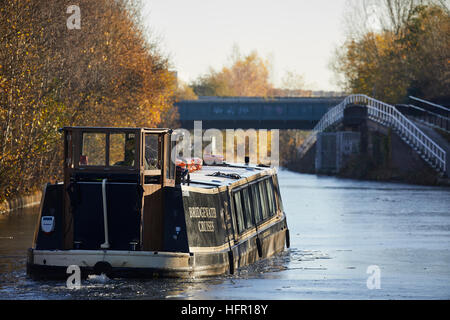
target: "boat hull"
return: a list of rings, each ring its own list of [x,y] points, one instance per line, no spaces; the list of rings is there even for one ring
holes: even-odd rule
[[[69,266],[79,266],[83,276],[103,273],[111,277],[134,277],[138,278],[163,277],[189,278],[232,274],[238,269],[282,251],[289,246],[288,228],[275,168],[228,165],[221,166],[208,166],[192,174],[190,182],[172,186],[155,184],[153,180],[132,181],[131,176],[115,175],[98,177],[96,172],[79,172],[68,182],[45,185],[38,222],[32,248],[28,250],[27,273],[34,278],[68,278],[67,270]]]
[[[269,229],[277,229],[277,231],[269,230],[260,234],[261,249],[259,253],[256,234],[230,247],[202,248],[197,248],[195,252],[186,253],[170,252],[144,251],[94,250],[43,250],[29,249],[27,263],[27,274],[34,279],[63,279],[68,277],[67,269],[71,264],[80,267],[82,277],[86,278],[89,274],[99,274],[103,273],[112,278],[152,278],[157,277],[180,278],[194,278],[214,276],[233,273],[239,268],[253,263],[259,260],[268,258],[284,250],[286,243],[287,229],[284,221],[280,220],[272,225]]]

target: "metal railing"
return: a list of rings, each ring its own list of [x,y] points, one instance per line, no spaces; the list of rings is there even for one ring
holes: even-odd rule
[[[412,105],[407,105],[411,111],[401,112],[409,118],[423,123],[428,125],[445,131],[450,133],[450,118],[434,112],[429,111],[419,107]]]
[[[437,170],[444,173],[446,169],[446,152],[426,135],[411,121],[393,106],[361,94],[355,94],[347,97],[339,104],[328,111],[321,119],[313,129],[311,133],[300,147],[298,152],[301,158],[316,141],[318,132],[322,132],[332,125],[342,120],[345,108],[350,104],[355,104],[366,105],[368,109],[368,116],[370,119],[392,128],[401,136],[404,141],[417,151],[419,155]]]
[[[417,102],[418,102],[428,109],[429,109],[431,106],[433,110],[436,111],[441,114],[448,117],[450,112],[450,109],[444,106],[428,101],[412,96],[409,96],[409,98]],[[426,111],[430,111],[432,110],[428,110]]]

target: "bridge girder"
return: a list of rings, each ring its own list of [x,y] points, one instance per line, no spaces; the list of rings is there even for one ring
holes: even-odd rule
[[[315,125],[329,109],[340,103],[344,99],[335,97],[325,98],[273,98],[269,99],[259,98],[230,98],[208,97],[200,97],[200,100],[186,100],[178,102],[174,105],[178,108],[182,128],[191,129],[194,127],[194,121],[202,121],[202,126],[205,130],[209,128],[226,129],[238,128],[247,129],[251,128],[258,129],[299,129],[308,130],[312,129]]]

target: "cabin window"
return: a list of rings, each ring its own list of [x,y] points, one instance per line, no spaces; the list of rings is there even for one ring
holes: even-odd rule
[[[266,185],[264,181],[262,181],[258,183],[260,197],[261,201],[261,205],[262,219],[264,220],[268,218],[269,216],[269,212],[268,201],[267,196]]]
[[[250,198],[249,192],[247,188],[240,190],[241,194],[241,199],[243,202],[243,206],[245,222],[246,228],[248,229],[254,226],[253,215]]]
[[[175,178],[175,163],[173,158],[172,160],[172,152],[175,156],[176,146],[177,145],[176,141],[171,141],[170,135],[168,140],[170,148],[168,148],[168,159],[169,169],[169,173],[168,178],[174,180]]]
[[[106,134],[104,133],[84,132],[82,136],[82,144],[81,153],[79,161],[79,166],[105,166],[106,162]]]
[[[282,211],[284,211],[283,208],[282,199],[281,201],[281,196],[278,184],[278,180],[276,176],[273,176],[273,183],[275,194],[275,195],[277,202],[277,208]]]
[[[113,166],[134,167],[136,155],[135,151],[136,147],[136,141],[134,133],[124,134],[126,133],[110,133],[109,152],[109,165]]]
[[[156,134],[146,134],[145,137],[145,170],[152,170],[161,169],[160,150],[160,136]]]
[[[255,219],[255,223],[259,223],[262,220],[261,209],[259,194],[259,190],[257,184],[252,184],[250,187],[252,204],[254,217]]]
[[[234,203],[236,218],[236,220],[238,228],[238,232],[241,233],[245,230],[245,226],[243,210],[241,199],[241,193],[239,192],[235,192],[234,195]]]
[[[273,189],[273,186],[270,179],[266,179],[264,182],[266,183],[266,187],[268,199],[269,215],[272,216],[276,213],[276,207]]]
[[[167,147],[166,145],[164,146],[166,155],[167,162],[168,163],[163,165],[165,165],[166,175],[167,179],[175,180],[175,165],[171,158],[172,153],[172,149],[175,145],[176,142],[172,141],[171,142],[171,138],[170,134],[165,136],[164,143],[166,144],[167,142]]]
[[[70,131],[66,131],[65,146],[64,150],[66,166],[70,168],[74,168],[75,158],[75,145],[72,141],[72,132]]]

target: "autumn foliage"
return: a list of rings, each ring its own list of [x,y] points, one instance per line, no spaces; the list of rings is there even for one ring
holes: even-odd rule
[[[266,97],[270,94],[273,87],[270,81],[270,65],[269,61],[260,57],[256,51],[252,51],[249,55],[242,55],[235,46],[231,59],[231,63],[218,71],[211,68],[208,73],[200,77],[191,85],[196,95],[201,96],[225,96]]]
[[[168,60],[159,53],[157,43],[148,41],[139,23],[137,2],[124,0],[83,0],[77,2],[81,13],[81,29],[69,29],[66,24],[68,18],[67,7],[73,3],[53,0],[48,1],[2,0],[0,6],[0,200],[38,188],[51,178],[59,180],[61,165],[61,135],[57,128],[73,125],[100,126],[141,126],[152,127],[161,125],[167,112],[171,110],[176,83],[174,74],[168,71]]]
[[[349,36],[343,46],[337,50],[332,65],[336,73],[342,76],[343,88],[349,92],[366,94],[390,103],[401,103],[410,95],[432,100],[448,99],[450,88],[450,17],[445,6],[437,4],[416,4],[413,0],[403,1],[382,0],[380,4],[384,3],[388,9],[387,20],[392,20],[391,27],[385,27],[377,31],[369,31],[357,37]],[[403,14],[396,17],[396,12]]]

